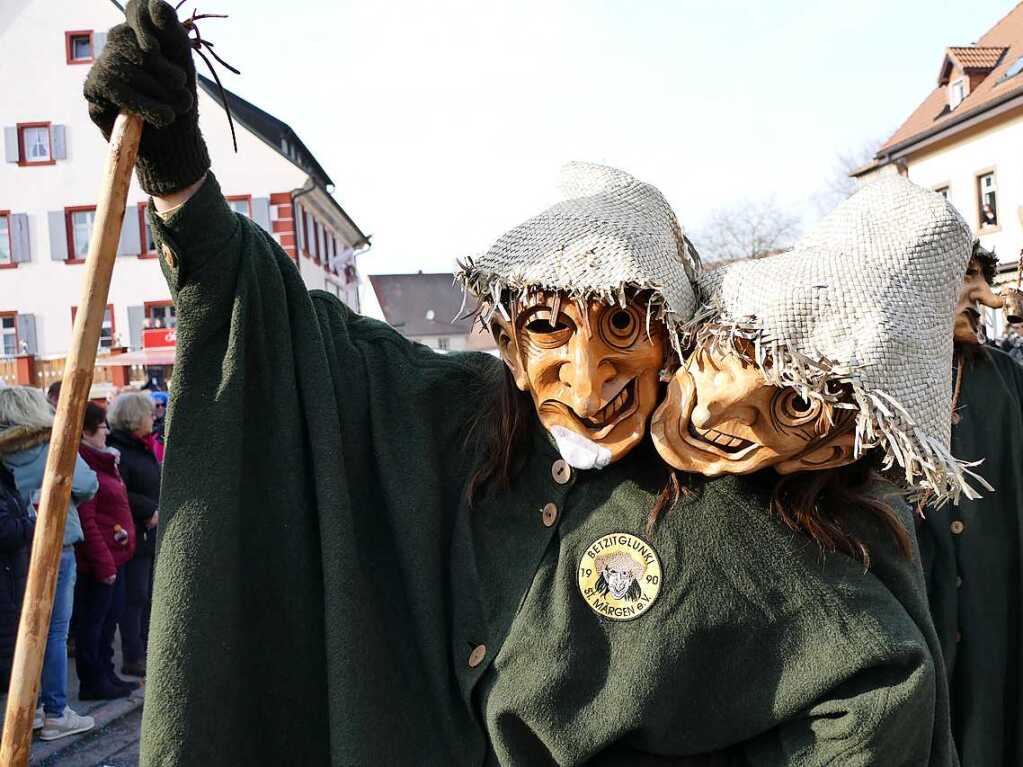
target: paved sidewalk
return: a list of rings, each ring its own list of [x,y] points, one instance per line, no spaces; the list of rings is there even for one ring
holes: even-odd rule
[[[131,697],[110,701],[82,701],[78,699],[79,686],[74,659],[69,658],[68,705],[78,713],[95,717],[96,727],[87,732],[53,741],[45,742],[34,736],[30,761],[31,767],[138,767],[138,744],[140,729],[144,687],[132,693]],[[115,639],[115,669],[119,674],[121,665],[120,640],[118,635]],[[0,698],[0,704],[6,706],[6,695]],[[138,677],[123,677],[138,681]]]

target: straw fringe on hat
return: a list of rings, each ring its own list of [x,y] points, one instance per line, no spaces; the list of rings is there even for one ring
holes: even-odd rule
[[[857,410],[856,455],[875,445],[884,448],[886,469],[898,464],[915,496],[934,492],[937,502],[978,497],[968,482],[971,477],[989,490],[990,486],[950,453],[953,336],[954,308],[971,255],[972,235],[961,215],[941,195],[923,189],[900,177],[891,177],[861,189],[826,218],[791,251],[764,259],[735,263],[700,276],[700,291],[706,304],[693,323],[698,338],[729,352],[752,348],[752,357],[771,384],[796,388],[803,396],[834,402],[840,397],[835,383],[850,386],[854,403],[837,403]]]
[[[665,322],[675,349],[682,351],[677,329],[690,319],[697,305],[693,284],[700,257],[683,234],[670,205],[656,188],[614,168],[588,163],[569,163],[562,169],[561,186],[563,200],[502,235],[482,256],[459,263],[458,282],[479,300],[481,320],[488,322],[496,310],[506,316],[505,300],[521,299],[535,289],[561,292],[570,300],[598,300],[625,305],[628,290],[651,290],[648,315]]]

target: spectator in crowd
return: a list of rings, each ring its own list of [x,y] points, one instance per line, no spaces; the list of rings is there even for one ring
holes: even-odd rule
[[[71,500],[68,507],[54,600],[43,663],[40,693],[44,722],[39,737],[44,740],[53,740],[89,730],[95,725],[91,717],[79,715],[67,705],[67,649],[68,629],[72,612],[76,569],[74,545],[84,539],[76,506],[95,495],[99,486],[96,475],[81,458],[77,457],[71,488]],[[14,387],[0,390],[0,458],[13,476],[22,502],[35,507],[41,489],[53,422],[53,412],[41,390],[28,387]]]
[[[27,575],[29,553],[35,522],[34,518],[18,494],[13,476],[0,462],[0,576],[3,580],[0,590],[0,692],[6,692],[9,684],[19,618]]]
[[[47,400],[54,409],[56,409],[58,404],[62,383],[60,379],[50,384],[47,390],[46,397]]]
[[[76,663],[81,686],[79,697],[83,700],[114,699],[128,696],[139,684],[116,676],[113,664],[113,638],[125,601],[125,568],[135,549],[135,530],[126,489],[118,470],[119,451],[107,446],[106,410],[89,401],[85,412],[80,455],[97,474],[99,487],[96,497],[78,506],[85,541],[77,545],[78,581],[76,592]]]
[[[994,343],[996,347],[1007,354],[1018,364],[1023,365],[1023,323],[1018,322],[1014,323],[1009,323],[1006,328],[1006,335]]]
[[[120,620],[123,659],[122,672],[127,675],[144,676],[147,627],[160,493],[160,465],[148,441],[152,433],[155,413],[154,403],[148,392],[126,391],[118,395],[111,403],[107,417],[111,430],[106,443],[120,452],[119,471],[126,487],[136,532],[135,552],[125,567],[126,604]]]
[[[165,445],[164,440],[164,429],[166,409],[169,398],[168,392],[160,391],[151,391],[150,395],[154,402],[154,425],[152,434],[149,441],[158,460],[162,465],[164,454]]]

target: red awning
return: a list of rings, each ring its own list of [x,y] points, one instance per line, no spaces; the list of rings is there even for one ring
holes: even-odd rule
[[[176,347],[163,347],[161,348],[153,348],[120,354],[97,357],[95,367],[128,366],[149,366],[174,365]]]

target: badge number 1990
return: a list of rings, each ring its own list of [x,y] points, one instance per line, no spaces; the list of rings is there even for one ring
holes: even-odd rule
[[[654,548],[644,540],[630,533],[618,532],[600,537],[587,547],[579,562],[577,577],[580,593],[592,610],[602,617],[618,621],[634,620],[647,612],[659,594],[663,576],[660,560]]]

